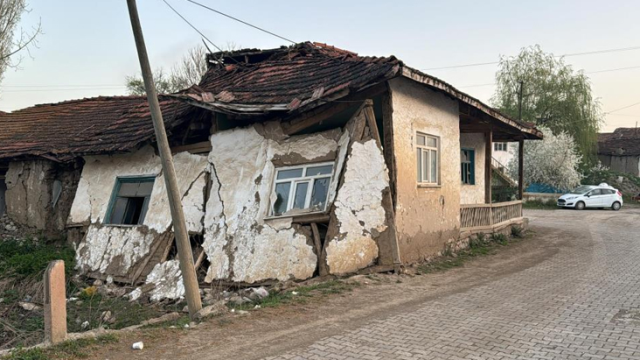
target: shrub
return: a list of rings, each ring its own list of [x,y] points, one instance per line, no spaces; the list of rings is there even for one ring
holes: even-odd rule
[[[492,236],[492,241],[501,244],[506,244],[508,240],[506,236],[504,234],[500,233],[494,233]]]
[[[61,260],[65,261],[65,269],[68,276],[71,274],[75,264],[75,254],[74,250],[66,246],[59,246],[48,244],[38,243],[30,239],[20,240],[6,240],[0,241],[0,276],[5,275],[14,275],[21,278],[37,275],[44,271],[50,262],[54,260]]]
[[[523,228],[517,225],[511,227],[511,233],[512,237],[519,238],[523,237],[524,230],[523,229]]]

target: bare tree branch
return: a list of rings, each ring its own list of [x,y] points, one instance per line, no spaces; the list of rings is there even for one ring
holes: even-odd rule
[[[18,37],[16,34],[22,14],[29,11],[26,0],[0,0],[0,80],[8,67],[17,67],[22,59],[14,56],[24,51],[29,51],[29,47],[37,45],[37,37],[43,32],[40,23],[30,31],[26,31],[20,27]]]

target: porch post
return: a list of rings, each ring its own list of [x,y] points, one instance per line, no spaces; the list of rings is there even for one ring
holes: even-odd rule
[[[519,142],[518,159],[518,198],[519,200],[523,200],[524,187],[524,166],[523,162],[524,158],[524,140],[520,138]]]
[[[491,165],[492,163],[492,159],[493,139],[492,132],[491,130],[485,133],[486,146],[485,149],[485,203],[490,205],[492,197],[491,189],[492,169]]]

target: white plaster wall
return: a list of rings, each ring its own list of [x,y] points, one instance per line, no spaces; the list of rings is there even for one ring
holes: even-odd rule
[[[485,202],[485,141],[484,134],[480,133],[464,133],[460,135],[460,143],[461,149],[471,149],[475,150],[475,184],[473,185],[461,184],[460,199],[460,204],[481,204]]]
[[[164,177],[161,173],[161,167],[160,158],[155,153],[153,148],[149,146],[132,153],[86,157],[81,177],[71,210],[68,223],[73,224],[84,223],[103,224],[117,177],[130,176],[156,176],[147,212],[143,224],[160,233],[168,230],[171,223],[170,210],[166,196],[166,190]],[[198,232],[202,229],[205,177],[208,164],[205,156],[191,154],[186,152],[174,154],[174,164],[177,176],[179,190],[185,200],[183,206],[189,231]]]
[[[373,237],[386,229],[385,218],[385,211],[382,205],[383,190],[389,187],[389,177],[382,152],[378,147],[376,141],[372,139],[362,144],[357,142],[353,143],[346,165],[343,184],[338,192],[335,203],[335,215],[338,221],[339,236],[331,239],[327,247],[327,264],[332,274],[346,274],[366,267],[374,263],[378,256],[378,247]]]
[[[290,219],[266,220],[269,208],[275,167],[271,161],[274,157],[294,154],[304,162],[326,161],[326,157],[337,152],[340,133],[335,131],[307,136],[296,136],[286,139],[279,137],[277,129],[267,138],[259,133],[254,126],[220,132],[211,136],[212,150],[208,158],[213,168],[212,172],[213,188],[207,203],[207,213],[205,217],[205,238],[204,247],[211,264],[206,280],[229,278],[233,280],[250,283],[268,279],[286,280],[291,279],[303,279],[311,277],[316,267],[317,259],[308,237],[293,226]],[[267,124],[263,127],[273,130],[273,125]]]
[[[460,171],[460,139],[458,102],[421,84],[416,83],[407,79],[399,78],[389,81],[391,93],[393,126],[394,156],[396,164],[397,176],[396,226],[402,261],[407,262],[417,261],[434,255],[440,251],[448,240],[457,239],[459,235]],[[417,173],[415,139],[416,131],[440,137],[440,185],[435,187],[422,187],[417,184]]]
[[[499,162],[507,167],[512,160],[517,157],[518,147],[518,143],[511,142],[507,142],[507,151],[495,151],[495,147],[492,152],[492,156]]]
[[[145,147],[135,152],[108,156],[94,156],[85,158],[85,163],[69,217],[68,224],[90,223],[85,239],[78,245],[76,259],[78,268],[83,272],[99,272],[104,274],[126,276],[133,265],[149,254],[151,245],[158,235],[171,229],[171,216],[166,194],[165,180],[161,170],[160,159],[151,147]],[[115,226],[103,224],[117,178],[122,176],[156,176],[150,199],[147,213],[141,226]],[[209,165],[206,157],[183,152],[174,155],[174,162],[188,230],[192,232],[202,232],[204,213],[204,192]]]

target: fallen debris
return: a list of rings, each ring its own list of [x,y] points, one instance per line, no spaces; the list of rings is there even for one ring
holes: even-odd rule
[[[24,310],[29,311],[33,311],[40,310],[41,308],[41,307],[29,302],[19,302],[19,304]]]
[[[142,350],[144,349],[144,345],[143,342],[135,342],[137,343],[133,343],[132,348],[134,350]]]

